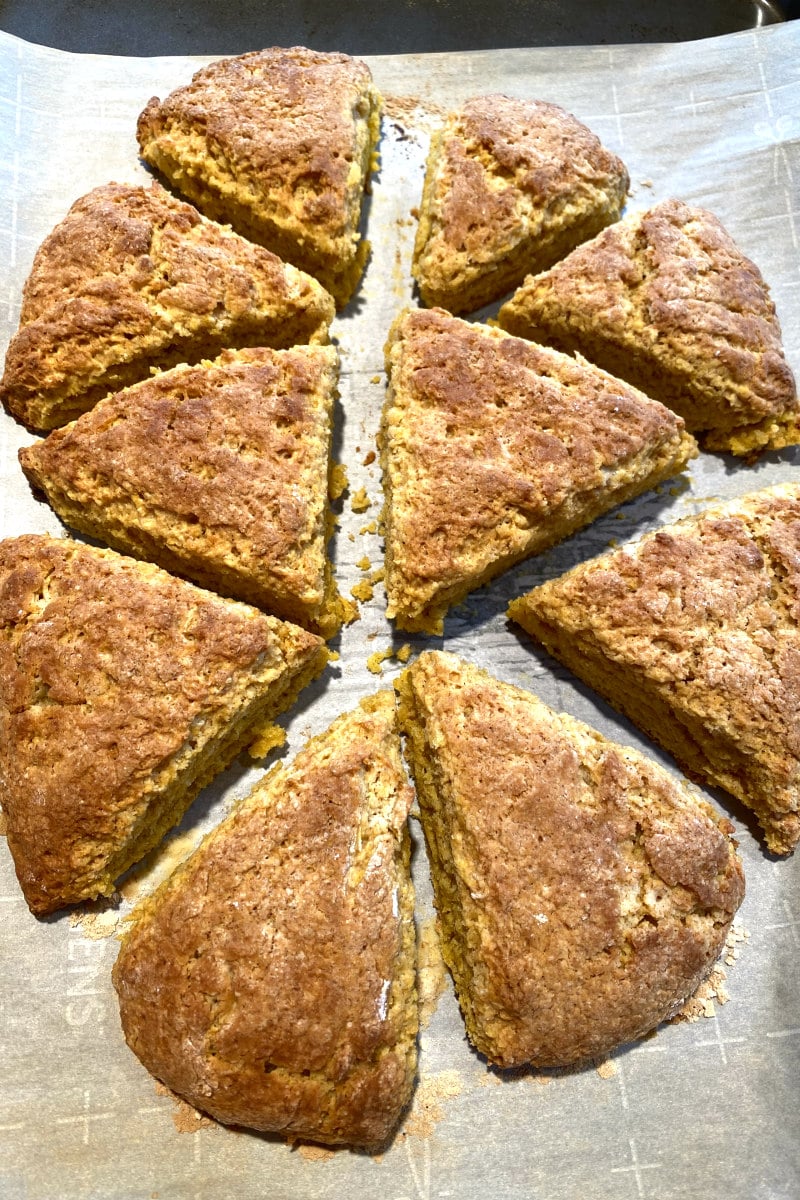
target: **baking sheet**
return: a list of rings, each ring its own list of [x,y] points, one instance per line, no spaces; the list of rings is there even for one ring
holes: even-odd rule
[[[199,798],[160,856],[127,883],[118,906],[35,921],[21,898],[5,843],[0,839],[0,1193],[3,1200],[167,1200],[353,1196],[399,1200],[478,1196],[570,1198],[787,1198],[800,1196],[800,856],[779,862],[763,850],[744,811],[717,795],[737,827],[749,885],[726,981],[729,1003],[707,1002],[705,1018],[672,1025],[596,1067],[566,1073],[495,1073],[469,1049],[449,983],[421,1032],[420,1082],[411,1115],[383,1156],[289,1148],[278,1139],[227,1130],[199,1119],[160,1091],[123,1043],[110,976],[117,922],[262,773],[237,763]],[[367,213],[373,256],[357,300],[335,321],[344,367],[335,448],[350,476],[335,542],[339,583],[345,593],[381,565],[379,470],[368,462],[383,399],[382,344],[392,317],[412,297],[409,266],[428,135],[437,112],[467,96],[493,90],[558,102],[574,112],[626,161],[633,179],[629,210],[674,195],[712,207],[772,287],[792,368],[800,372],[800,23],[683,45],[569,48],[374,58],[369,62],[387,102],[381,164]],[[16,327],[21,289],[38,243],[79,195],[108,180],[146,181],[133,137],[136,117],[148,98],[186,82],[200,59],[120,59],[69,55],[0,37],[0,351]],[[558,548],[509,572],[450,615],[443,639],[392,635],[380,585],[337,644],[342,656],[287,717],[288,753],[401,669],[397,659],[384,659],[380,679],[367,666],[368,656],[410,642],[413,648],[443,645],[675,768],[635,730],[506,624],[507,600],[608,546],[703,507],[712,498],[731,496],[793,477],[800,463],[800,449],[789,449],[749,466],[722,456],[701,455],[683,483],[663,487],[608,515]],[[4,413],[0,415],[0,534],[62,530],[53,513],[32,497],[17,466],[16,451],[32,437]],[[433,917],[424,851],[415,825],[419,925],[429,945]]]

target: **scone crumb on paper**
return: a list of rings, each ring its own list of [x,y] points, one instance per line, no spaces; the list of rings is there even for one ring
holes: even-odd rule
[[[732,966],[737,960],[741,951],[741,945],[750,939],[750,932],[742,926],[734,922],[729,931],[725,946],[725,951],[723,960],[727,966]]]
[[[445,1114],[442,1105],[460,1096],[463,1091],[463,1083],[460,1073],[455,1070],[446,1070],[430,1076],[421,1076],[415,1093],[410,1113],[403,1130],[403,1136],[429,1137],[434,1133],[436,1125],[445,1118]]]
[[[370,570],[372,564],[367,554],[355,563],[356,567],[363,572]]]
[[[379,675],[383,674],[382,663],[393,657],[393,649],[390,645],[383,650],[377,650],[367,658],[367,668],[372,674]]]
[[[70,913],[68,920],[71,927],[79,928],[84,937],[91,941],[100,940],[114,936],[118,931],[118,927],[121,920],[121,915],[115,907],[121,897],[116,892],[113,898],[90,902]]]
[[[365,603],[371,600],[374,594],[374,589],[372,584],[367,580],[360,581],[351,588],[351,594],[359,603]]]
[[[372,464],[376,459],[376,452],[370,449],[364,457],[362,465],[366,467]]]
[[[606,1059],[596,1064],[596,1071],[599,1076],[604,1079],[610,1079],[617,1075],[617,1068],[615,1063],[610,1059]]]
[[[725,968],[733,966],[739,957],[741,945],[749,939],[750,933],[739,922],[734,922],[728,933],[721,957],[709,975],[700,985],[695,993],[672,1019],[674,1021],[696,1021],[702,1017],[713,1018],[716,1012],[715,1002],[723,1006],[730,998],[726,985],[728,974]]]
[[[412,647],[408,642],[396,649],[392,646],[388,646],[382,650],[375,651],[367,660],[367,669],[374,674],[379,675],[383,674],[382,664],[389,659],[394,659],[403,664],[407,663],[412,653]]]
[[[217,1123],[210,1117],[197,1110],[178,1096],[163,1084],[155,1080],[155,1091],[157,1095],[169,1097],[175,1105],[172,1117],[176,1130],[180,1133],[193,1133],[202,1128],[216,1127]]]
[[[377,531],[377,522],[374,520],[358,529],[361,535],[368,534],[375,534]]]
[[[383,378],[379,375],[375,375],[371,377],[370,382],[373,384],[379,384]]]
[[[367,511],[371,506],[372,502],[369,498],[365,489],[362,487],[355,492],[351,498],[351,508],[354,513],[361,513]]]
[[[294,1147],[301,1158],[308,1162],[322,1162],[327,1161],[335,1157],[336,1151],[332,1148],[310,1143],[296,1143]]]
[[[339,499],[347,489],[348,485],[348,477],[347,470],[344,464],[340,463],[334,463],[331,467],[328,486],[329,496],[332,501]]]

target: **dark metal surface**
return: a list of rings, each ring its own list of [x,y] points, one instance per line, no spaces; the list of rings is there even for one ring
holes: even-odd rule
[[[719,35],[800,16],[800,0],[618,0],[443,0],[269,0],[0,0],[0,29],[31,42],[77,52],[140,56],[180,54],[232,54],[269,45],[303,44],[318,49],[337,49],[354,54],[383,54],[579,44],[684,41]]]

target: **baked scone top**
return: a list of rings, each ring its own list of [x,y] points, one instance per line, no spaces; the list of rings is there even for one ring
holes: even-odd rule
[[[406,819],[412,796],[401,762],[393,696],[384,692],[367,700],[306,745],[289,766],[274,769],[154,895],[139,905],[113,971],[127,1043],[150,1071],[178,1093],[222,1121],[336,1144],[377,1145],[389,1136],[409,1098],[415,1072],[417,1015],[412,891]]]
[[[549,709],[530,693],[503,682],[448,653],[425,652],[401,676],[401,726],[412,741],[412,764],[429,849],[446,961],[451,968],[470,1037],[477,1048],[499,1066],[564,1065],[588,1060],[643,1034],[678,1009],[708,971],[724,943],[729,924],[743,896],[743,870],[726,832],[729,827],[702,798],[636,751],[612,743],[582,723]]]
[[[189,83],[162,99],[152,98],[138,119],[137,136],[143,156],[210,216],[223,220],[318,277],[343,304],[355,283],[351,270],[359,251],[358,227],[365,182],[379,131],[380,99],[366,63],[345,55],[296,47],[267,49],[217,61],[199,70]]]
[[[148,188],[114,183],[97,188],[78,200],[38,249],[23,295],[20,329],[9,345],[0,395],[13,414],[34,428],[49,429],[65,423],[93,405],[104,394],[148,376],[152,367],[211,357],[226,348],[257,344],[281,347],[308,341],[326,341],[335,306],[329,294],[313,279],[227,229],[203,218],[192,206],[176,199],[156,182]]]
[[[226,352],[214,363],[178,367],[108,397],[75,422],[20,452],[22,468],[67,522],[125,552],[150,559],[211,588],[265,607],[268,611],[330,635],[342,622],[325,549],[331,522],[328,500],[329,457],[339,358],[332,346],[300,346],[285,350],[258,348]]]
[[[132,863],[127,849],[165,814],[153,811],[174,785],[173,764],[197,750],[200,778],[212,770],[212,761],[201,761],[200,750],[238,716],[248,697],[279,688],[319,651],[319,638],[236,602],[225,600],[175,579],[157,567],[67,540],[30,535],[0,542],[0,778],[9,842],[20,882],[32,911],[44,912],[110,891],[117,876]]]
[[[780,327],[767,286],[757,266],[744,256],[714,214],[678,200],[669,200],[614,224],[543,274],[529,278],[499,313],[499,323],[510,332],[579,352],[672,407],[683,416],[689,429],[704,432],[707,447],[748,454],[797,442],[799,405],[794,379],[782,348]]]
[[[627,169],[618,157],[604,148],[597,137],[576,118],[555,104],[494,94],[471,98],[448,117],[443,129],[434,137],[428,162],[412,269],[425,304],[442,306],[454,312],[472,311],[511,290],[530,272],[540,271],[620,216],[629,184]]]
[[[697,449],[672,411],[590,365],[487,326],[468,323],[440,310],[408,310],[395,320],[386,347],[389,387],[381,429],[381,455],[384,474],[388,616],[399,618],[405,628],[439,629],[446,608],[507,566],[554,543],[620,501],[681,470]]]
[[[686,770],[732,793],[755,811],[771,849],[782,854],[794,849],[800,835],[800,485],[787,483],[731,500],[579,566],[511,603],[510,615],[572,667],[590,681],[675,756]]]

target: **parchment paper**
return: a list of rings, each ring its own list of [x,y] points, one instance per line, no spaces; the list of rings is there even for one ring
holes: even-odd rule
[[[486,1197],[723,1198],[788,1198],[800,1196],[800,997],[800,857],[778,862],[765,853],[745,813],[722,795],[714,798],[736,823],[748,879],[735,964],[727,966],[729,1004],[706,1004],[707,1018],[663,1027],[652,1039],[617,1052],[600,1070],[503,1078],[470,1051],[449,983],[421,1037],[420,1085],[412,1114],[385,1156],[316,1152],[202,1122],[162,1094],[123,1043],[109,972],[116,954],[115,924],[261,774],[238,763],[202,795],[156,863],[128,882],[118,907],[36,922],[21,898],[4,841],[0,840],[0,1193],[3,1200],[166,1200],[357,1196],[385,1200]],[[374,528],[380,505],[380,471],[363,462],[373,447],[383,394],[382,345],[392,317],[411,297],[409,267],[426,147],[436,112],[469,95],[494,90],[558,102],[586,121],[629,166],[633,185],[630,210],[673,195],[713,208],[771,284],[793,369],[800,372],[800,29],[796,23],[685,45],[547,49],[372,59],[376,81],[389,100],[378,176],[367,216],[374,254],[358,298],[335,323],[344,365],[335,449],[351,479],[335,541],[338,579],[345,592],[367,575],[356,565],[366,554],[377,571],[382,549]],[[135,118],[147,100],[188,80],[199,60],[81,57],[38,48],[0,34],[0,350],[16,326],[21,288],[37,245],[77,197],[107,180],[146,180],[134,139]],[[366,668],[367,656],[391,646],[442,644],[676,769],[635,730],[505,623],[508,599],[618,541],[701,508],[712,498],[736,495],[793,476],[800,462],[797,449],[767,456],[754,466],[707,454],[691,465],[688,482],[664,487],[612,513],[558,548],[508,573],[451,614],[444,639],[392,638],[381,585],[339,642],[342,657],[287,718],[288,753],[401,669],[397,660],[385,660],[380,680]],[[0,415],[0,534],[62,530],[49,508],[33,499],[17,466],[16,451],[32,437],[5,414]],[[415,825],[419,925],[429,938],[432,909],[424,851]],[[355,513],[350,500],[363,487],[372,507]]]

